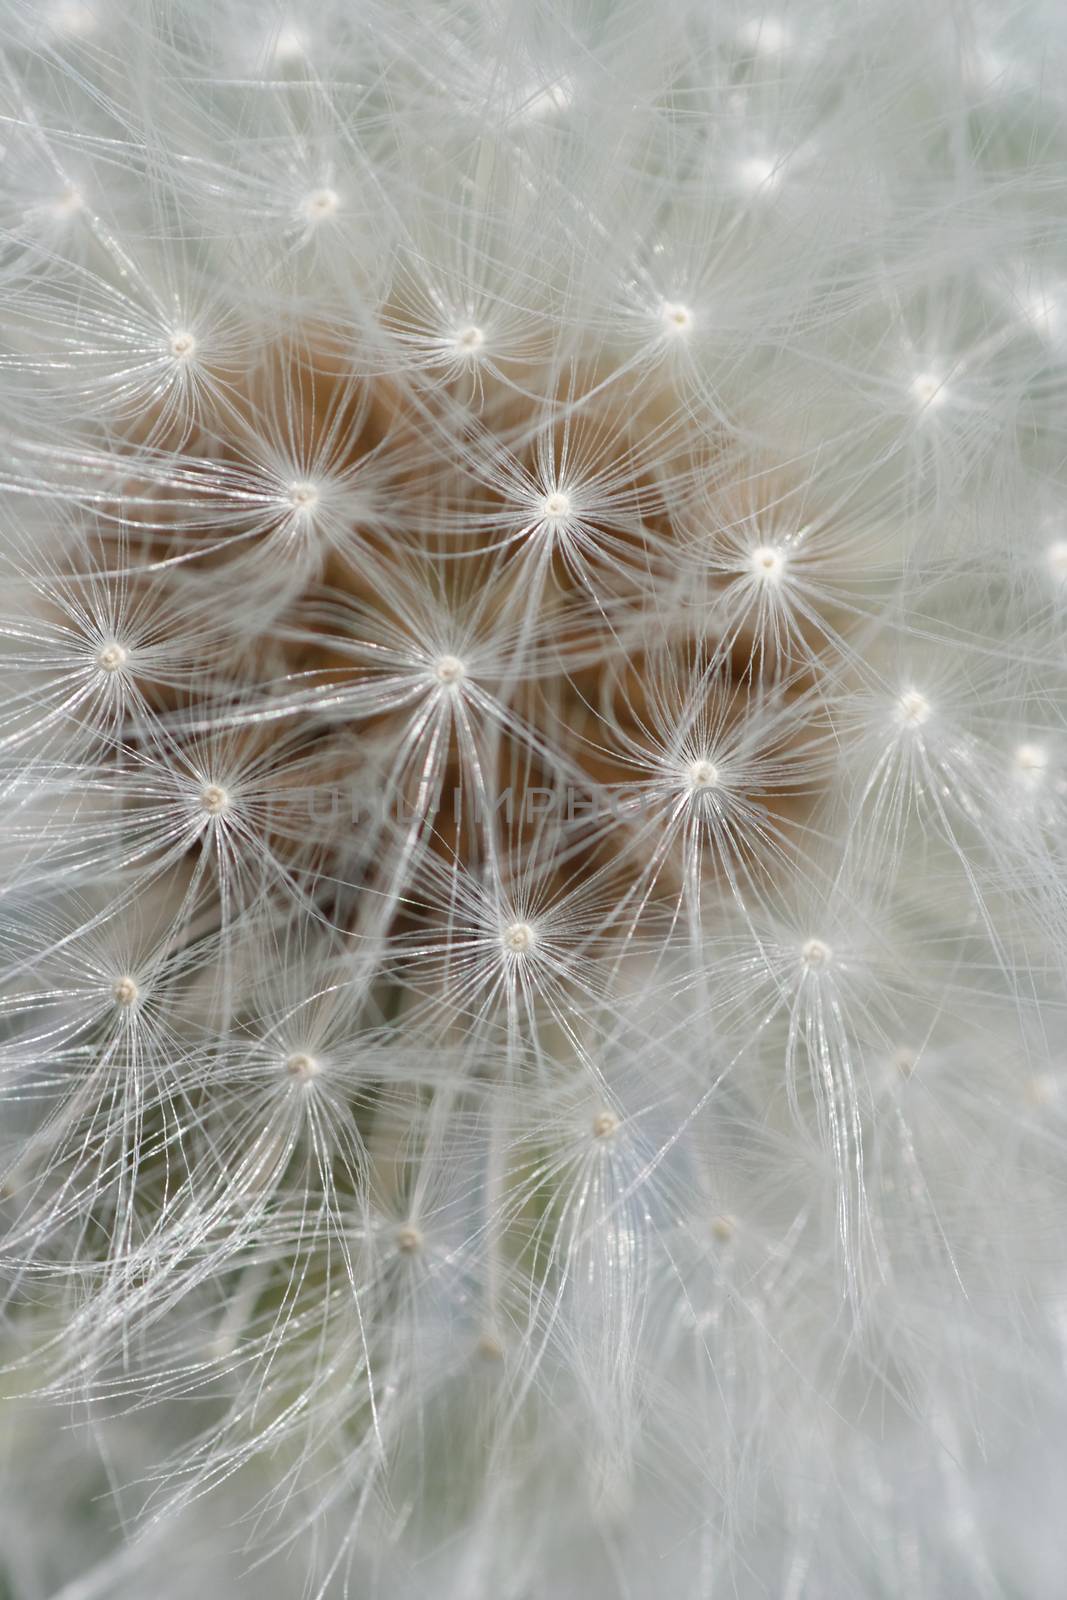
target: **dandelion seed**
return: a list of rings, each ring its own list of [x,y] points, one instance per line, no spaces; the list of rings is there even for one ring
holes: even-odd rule
[[[395,1242],[397,1250],[404,1254],[414,1254],[420,1251],[423,1245],[423,1235],[419,1229],[410,1225],[404,1225],[397,1230],[395,1237]]]
[[[196,341],[193,335],[187,331],[178,331],[171,335],[169,342],[170,351],[177,361],[188,361],[195,354],[196,346]]]
[[[736,1223],[734,1218],[728,1215],[722,1214],[713,1218],[711,1222],[711,1232],[714,1239],[720,1243],[728,1243],[733,1239],[736,1228]]]
[[[598,1139],[604,1139],[610,1137],[617,1129],[619,1125],[619,1119],[612,1113],[606,1110],[597,1113],[593,1120],[592,1128],[594,1137]]]

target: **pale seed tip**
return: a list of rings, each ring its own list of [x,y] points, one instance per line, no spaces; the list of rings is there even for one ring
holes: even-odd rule
[[[307,482],[298,482],[291,485],[289,493],[289,500],[294,509],[300,512],[308,512],[317,504],[319,497],[319,491],[314,484]]]
[[[325,219],[337,213],[341,203],[339,194],[331,188],[324,187],[308,193],[303,203],[304,214],[314,223]]]
[[[299,29],[289,25],[283,25],[276,33],[273,46],[273,58],[277,63],[293,62],[303,58],[306,53],[307,41]]]
[[[1045,748],[1035,744],[1025,743],[1018,746],[1014,754],[1015,765],[1021,773],[1030,776],[1038,776],[1048,768],[1048,754]]]
[[[713,788],[717,785],[719,778],[718,768],[710,761],[705,759],[697,759],[689,766],[689,783],[693,791],[698,792]]]
[[[810,969],[820,969],[830,964],[833,954],[832,948],[822,940],[817,938],[810,938],[804,942],[801,948],[801,957],[806,966]]]
[[[502,942],[506,951],[518,955],[527,953],[535,942],[535,934],[533,928],[526,922],[515,922],[508,927],[504,933]]]
[[[897,707],[898,717],[901,723],[908,726],[917,727],[927,723],[932,712],[932,706],[926,697],[920,692],[914,689],[908,689],[899,698]]]
[[[753,18],[741,26],[738,36],[741,44],[757,55],[771,56],[781,54],[790,44],[790,35],[788,29],[778,20],[768,17]]]
[[[444,654],[436,662],[434,668],[434,674],[439,681],[446,685],[456,685],[465,675],[465,668],[463,662],[456,656],[449,654]]]
[[[315,1057],[305,1052],[295,1052],[288,1057],[285,1064],[287,1072],[293,1077],[303,1082],[307,1082],[319,1075],[321,1068]]]
[[[748,191],[768,191],[776,187],[779,181],[780,174],[776,162],[766,157],[754,156],[738,162],[735,170],[739,186]]]
[[[763,545],[754,550],[751,555],[751,567],[757,578],[767,582],[775,582],[781,577],[785,567],[785,555],[779,546]]]
[[[212,783],[205,786],[201,793],[200,799],[202,809],[208,814],[214,816],[220,815],[228,809],[230,797],[226,789],[220,785]]]
[[[943,379],[933,373],[925,372],[916,375],[911,384],[911,392],[920,409],[936,408],[944,403],[949,395]]]
[[[542,503],[542,511],[545,518],[551,520],[561,520],[566,518],[570,515],[572,507],[571,499],[566,493],[557,490],[546,495]]]
[[[110,641],[99,650],[96,657],[96,664],[103,671],[107,673],[113,673],[125,666],[128,660],[128,652],[126,648],[116,641]]]
[[[675,302],[665,302],[661,309],[661,317],[667,333],[673,336],[687,334],[693,326],[693,314],[689,307],[683,304]]]

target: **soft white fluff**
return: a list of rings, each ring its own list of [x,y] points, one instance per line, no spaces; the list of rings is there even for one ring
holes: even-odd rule
[[[0,1592],[14,1600],[146,1595],[563,1600],[1055,1600],[1063,1573],[1067,828],[1067,15],[1061,5],[895,0],[423,0],[0,0],[0,1159],[6,1428]]]

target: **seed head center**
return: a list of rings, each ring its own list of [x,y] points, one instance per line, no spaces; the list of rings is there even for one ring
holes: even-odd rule
[[[96,659],[97,666],[104,672],[112,673],[121,669],[128,662],[128,652],[126,648],[116,641],[110,641],[101,648],[97,654]]]

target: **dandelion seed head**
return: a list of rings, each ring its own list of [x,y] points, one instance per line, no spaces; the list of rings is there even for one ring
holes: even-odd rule
[[[6,1201],[1,1365],[85,1401],[91,1477],[63,1481],[76,1438],[57,1408],[48,1450],[19,1410],[0,1464],[3,1560],[25,1587],[140,1596],[173,1551],[205,1596],[244,1585],[243,1526],[268,1586],[303,1592],[434,1593],[776,1593],[1046,1593],[1059,1570],[1030,1487],[1061,1484],[1032,1438],[1036,1392],[1063,1434],[1062,958],[1067,942],[1060,709],[1066,660],[1067,522],[1061,510],[1067,297],[1056,161],[1067,17],[1056,0],[901,7],[892,0],[642,7],[623,0],[366,7],[335,0],[10,0],[0,150],[0,777],[8,797],[0,846],[0,1182]],[[128,1540],[122,1494],[96,1511],[101,1460],[109,1482],[154,1488]]]

